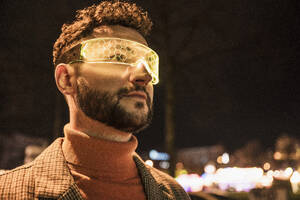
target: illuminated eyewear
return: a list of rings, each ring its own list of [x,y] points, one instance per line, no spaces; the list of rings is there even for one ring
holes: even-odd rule
[[[156,85],[159,81],[158,73],[159,75],[159,58],[156,52],[144,45],[140,43],[133,41],[124,39],[116,38],[96,38],[81,42],[80,51],[80,59],[71,61],[70,64],[77,62],[96,63],[105,63],[120,64],[129,65],[133,67],[137,67],[141,63],[143,64],[148,72],[152,77],[152,83]]]

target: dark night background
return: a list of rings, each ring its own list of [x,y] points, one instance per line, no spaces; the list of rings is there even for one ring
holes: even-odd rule
[[[175,81],[176,91],[175,118],[177,148],[223,144],[230,150],[241,147],[250,140],[259,139],[265,147],[272,147],[277,137],[284,133],[300,139],[300,69],[299,41],[300,35],[299,0],[238,0],[216,1],[211,0],[173,1],[137,1],[137,4],[148,10],[154,24],[152,34],[148,39],[150,46],[160,54],[160,84],[155,87],[155,115],[152,125],[145,131],[139,134],[139,152],[153,148],[163,150],[164,141],[164,110],[166,78],[164,64],[171,64],[176,70]],[[0,79],[0,134],[6,139],[16,132],[52,140],[55,129],[54,124],[58,104],[56,97],[58,93],[53,77],[52,46],[59,35],[62,24],[72,20],[76,10],[97,2],[89,0],[21,0],[15,1],[1,0],[0,5],[0,52],[1,68]],[[58,96],[63,105],[59,110],[60,121],[59,126],[62,133],[63,124],[68,121],[68,112],[62,96]]]

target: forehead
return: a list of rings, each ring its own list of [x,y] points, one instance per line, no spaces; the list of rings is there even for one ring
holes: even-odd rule
[[[101,26],[94,29],[90,37],[86,38],[89,39],[101,37],[113,37],[130,40],[138,42],[147,46],[147,43],[144,37],[134,29],[118,25],[113,25],[109,26]]]

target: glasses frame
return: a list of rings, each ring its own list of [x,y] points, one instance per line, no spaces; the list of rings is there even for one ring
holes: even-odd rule
[[[112,37],[103,37],[99,38],[95,38],[83,41],[70,50],[75,49],[80,50],[79,59],[68,62],[68,64],[71,64],[79,62],[88,63],[101,63],[120,64],[135,67],[140,63],[142,63],[145,67],[148,73],[151,75],[152,79],[152,84],[154,85],[158,83],[159,81],[159,57],[157,53],[153,50],[147,46],[135,41],[120,38]],[[156,73],[152,70],[144,57],[138,60],[137,62],[133,63],[127,63],[119,61],[88,61],[84,60],[86,56],[84,54],[84,45],[94,41],[98,41],[101,40],[119,40],[132,43],[142,48],[147,49],[147,51],[152,53],[156,58],[157,59],[156,63],[154,67],[156,68]]]

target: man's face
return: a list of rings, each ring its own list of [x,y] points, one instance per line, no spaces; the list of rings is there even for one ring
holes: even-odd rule
[[[151,120],[152,116],[153,88],[151,81],[151,77],[148,73],[143,64],[135,67],[120,64],[96,63],[80,63],[77,78],[77,91],[76,102],[78,107],[90,118],[106,124],[120,130],[128,132],[137,132],[148,126]],[[93,37],[115,37],[132,40],[144,44],[146,44],[145,40],[139,33],[132,29],[120,26],[108,26],[104,32],[101,30],[94,30]]]

